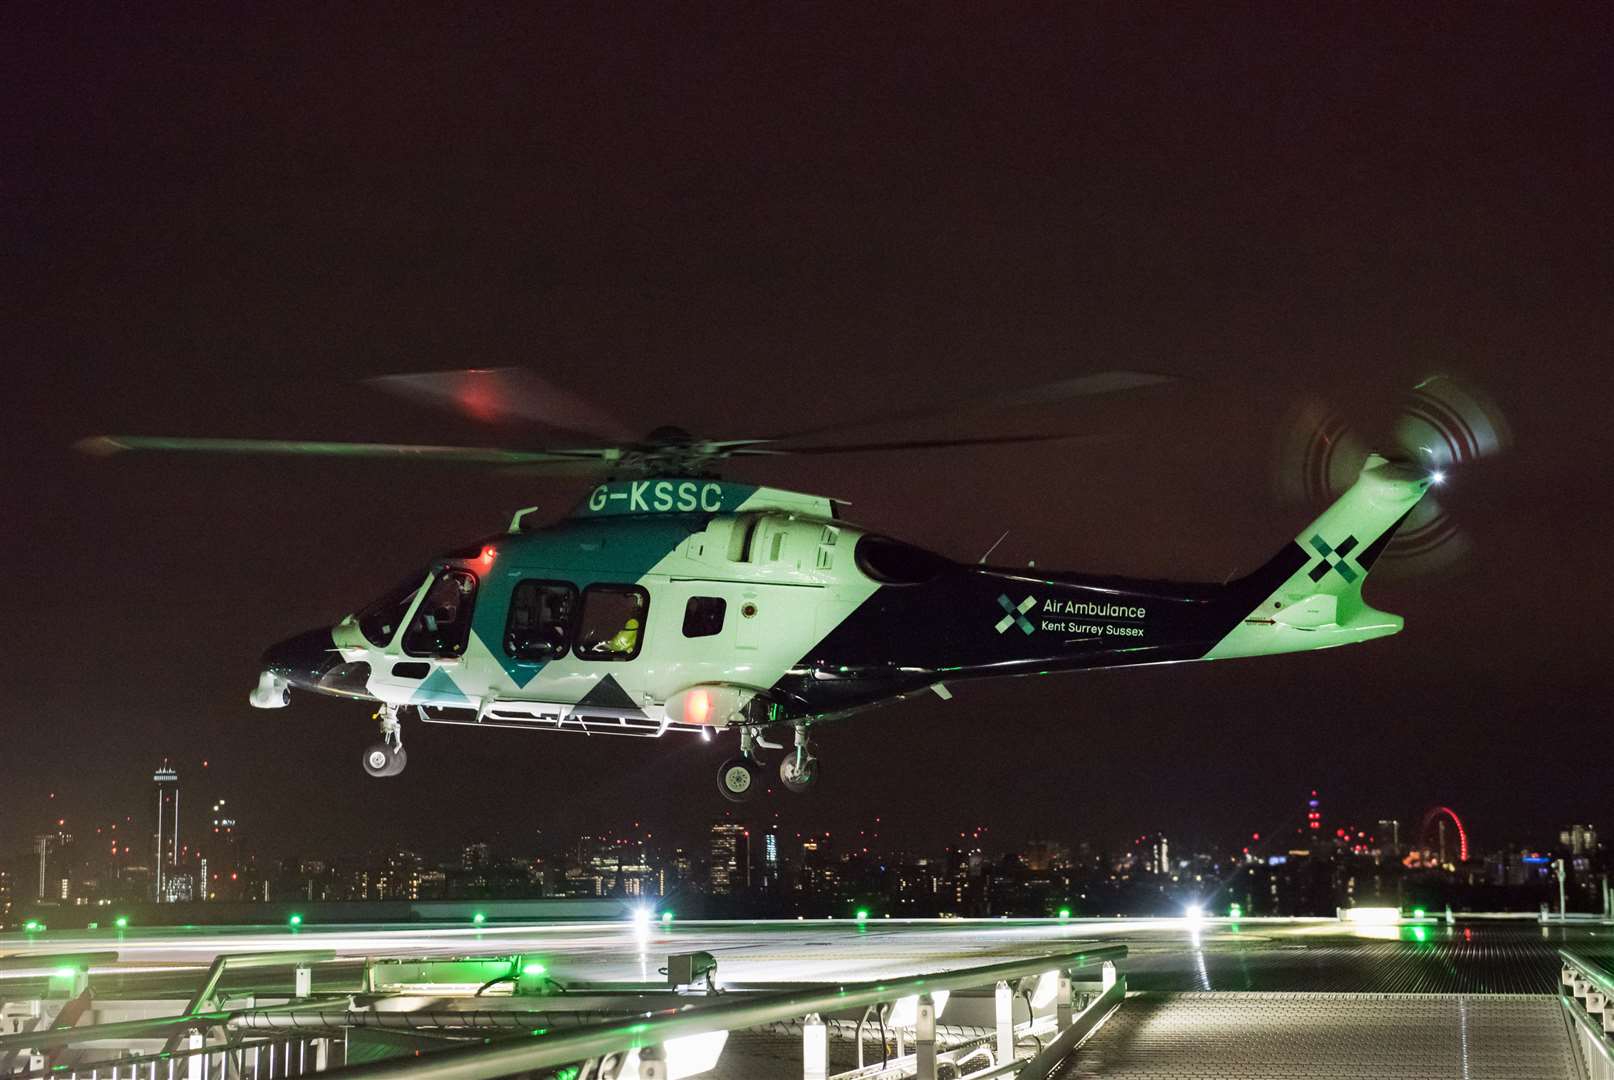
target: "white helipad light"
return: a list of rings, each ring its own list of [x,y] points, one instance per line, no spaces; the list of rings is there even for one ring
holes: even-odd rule
[[[1184,916],[1190,928],[1196,929],[1202,925],[1204,917],[1203,909],[1197,904],[1192,904],[1185,909]]]

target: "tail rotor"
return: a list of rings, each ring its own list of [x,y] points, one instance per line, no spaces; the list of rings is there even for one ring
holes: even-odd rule
[[[1459,468],[1500,454],[1512,445],[1511,432],[1499,408],[1478,389],[1449,376],[1437,376],[1422,381],[1405,396],[1377,445],[1389,447],[1393,457],[1425,469],[1437,487]],[[1277,459],[1277,484],[1280,495],[1291,505],[1314,507],[1329,504],[1353,483],[1375,442],[1363,436],[1344,414],[1319,400],[1301,402],[1281,428]],[[1431,494],[1414,508],[1385,549],[1381,566],[1387,575],[1404,576],[1452,569],[1472,550],[1472,541],[1453,516]]]

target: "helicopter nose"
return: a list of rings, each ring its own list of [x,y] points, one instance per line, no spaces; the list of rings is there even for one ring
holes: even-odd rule
[[[356,698],[367,698],[371,666],[363,660],[345,662],[336,647],[330,628],[318,628],[293,636],[272,646],[263,653],[261,662],[264,674],[282,680],[282,684],[327,695]]]
[[[322,677],[341,661],[329,628],[318,628],[295,635],[271,646],[264,652],[261,662],[264,670],[294,685],[309,689],[317,688]]]

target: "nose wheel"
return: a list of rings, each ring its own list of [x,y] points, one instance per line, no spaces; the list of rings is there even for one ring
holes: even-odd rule
[[[402,745],[400,708],[391,704],[380,707],[375,715],[380,725],[381,741],[373,744],[365,749],[362,761],[363,767],[369,776],[377,778],[396,776],[404,770],[407,762],[407,755]]]
[[[407,752],[400,746],[395,748],[384,742],[378,742],[365,749],[363,757],[363,767],[369,776],[377,778],[395,776],[403,771],[407,762]]]

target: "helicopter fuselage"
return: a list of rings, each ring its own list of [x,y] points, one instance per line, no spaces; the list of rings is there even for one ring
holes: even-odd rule
[[[422,708],[422,717],[444,721],[642,735],[834,717],[929,689],[948,697],[948,682],[1309,649],[1395,633],[1401,620],[1360,606],[1343,617],[1334,604],[1259,612],[1256,607],[1320,556],[1296,541],[1252,575],[1226,585],[1180,583],[964,564],[848,524],[829,499],[712,480],[670,479],[602,483],[566,520],[531,529],[524,510],[501,535],[443,556],[368,609],[270,648],[254,703],[268,708],[289,701],[288,687]],[[1353,554],[1360,574],[1378,553],[1364,546]]]

